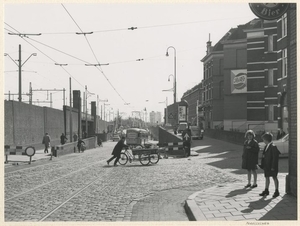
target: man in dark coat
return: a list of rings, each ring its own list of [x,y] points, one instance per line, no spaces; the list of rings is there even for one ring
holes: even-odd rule
[[[190,123],[187,128],[182,132],[183,144],[186,148],[187,146],[187,156],[190,156],[191,150],[191,136],[192,136],[191,134]]]
[[[43,137],[42,144],[46,145],[45,146],[44,153],[48,153],[48,149],[50,145],[50,141],[51,139],[48,133],[45,133],[45,136]]]
[[[68,139],[67,138],[63,132],[62,135],[61,134],[60,139],[61,145],[64,145]]]
[[[124,144],[125,140],[125,137],[122,137],[120,141],[118,141],[118,142],[115,146],[112,153],[113,157],[112,157],[108,160],[107,161],[108,166],[110,161],[111,163],[111,161],[116,158],[116,160],[114,162],[114,166],[117,166],[117,162],[119,161],[121,152],[124,147],[128,147],[128,146]]]

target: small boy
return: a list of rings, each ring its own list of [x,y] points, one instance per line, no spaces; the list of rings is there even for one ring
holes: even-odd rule
[[[278,190],[279,186],[279,182],[277,177],[278,173],[279,154],[281,154],[275,145],[273,144],[272,139],[272,134],[268,132],[266,132],[262,137],[263,141],[266,145],[264,149],[260,167],[264,170],[265,180],[265,190],[260,194],[258,195],[262,196],[269,195],[269,191],[270,177],[272,177],[274,181],[275,189],[275,193],[273,194],[273,198],[275,198],[279,196],[280,195]]]

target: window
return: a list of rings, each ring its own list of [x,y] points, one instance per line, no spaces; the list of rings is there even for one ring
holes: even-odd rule
[[[283,49],[282,54],[282,77],[287,77],[287,48],[285,49]]]
[[[287,14],[285,13],[282,18],[282,37],[288,36],[287,35]]]
[[[270,121],[274,121],[274,105],[269,105],[268,110],[268,120]]]
[[[273,52],[274,48],[273,50],[273,37],[275,36],[271,35],[268,35],[268,50],[269,52]]]
[[[273,86],[274,84],[274,69],[268,69],[268,86]]]

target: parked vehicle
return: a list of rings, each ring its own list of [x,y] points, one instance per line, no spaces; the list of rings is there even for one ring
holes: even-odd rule
[[[129,145],[136,147],[136,146],[141,147],[148,141],[148,137],[149,133],[146,130],[137,128],[128,128],[126,132],[126,144]]]
[[[179,124],[179,125],[177,129],[177,135],[179,135],[179,137],[186,128],[187,130],[188,124],[187,122],[182,122],[180,123]]]
[[[284,157],[288,156],[289,150],[289,134],[286,135],[282,138],[278,140],[274,140],[273,143],[274,144],[276,145],[278,149],[281,153],[280,157]],[[262,156],[262,153],[265,147],[265,143],[264,142],[260,142],[259,145],[260,150],[259,154],[259,158],[263,157]]]
[[[115,141],[119,141],[120,139],[119,135],[115,134],[114,136],[113,134],[112,140]]]
[[[191,126],[192,139],[203,139],[204,131],[205,130],[201,129],[197,126]]]

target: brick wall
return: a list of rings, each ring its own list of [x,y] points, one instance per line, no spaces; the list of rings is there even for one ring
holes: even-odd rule
[[[293,195],[297,196],[297,51],[296,40],[297,38],[296,33],[297,29],[296,20],[297,22],[296,15],[296,4],[291,4],[287,14],[288,24],[288,85],[288,95],[289,117],[289,131],[290,135],[289,144],[289,174],[287,177],[287,182],[286,189],[288,193],[292,193]]]
[[[61,134],[64,130],[64,126],[63,111],[27,104],[22,102],[12,101],[5,101],[5,120],[5,145],[33,145],[37,148],[42,148],[42,139],[45,132],[48,132],[51,137],[51,145],[59,143],[59,138]]]

